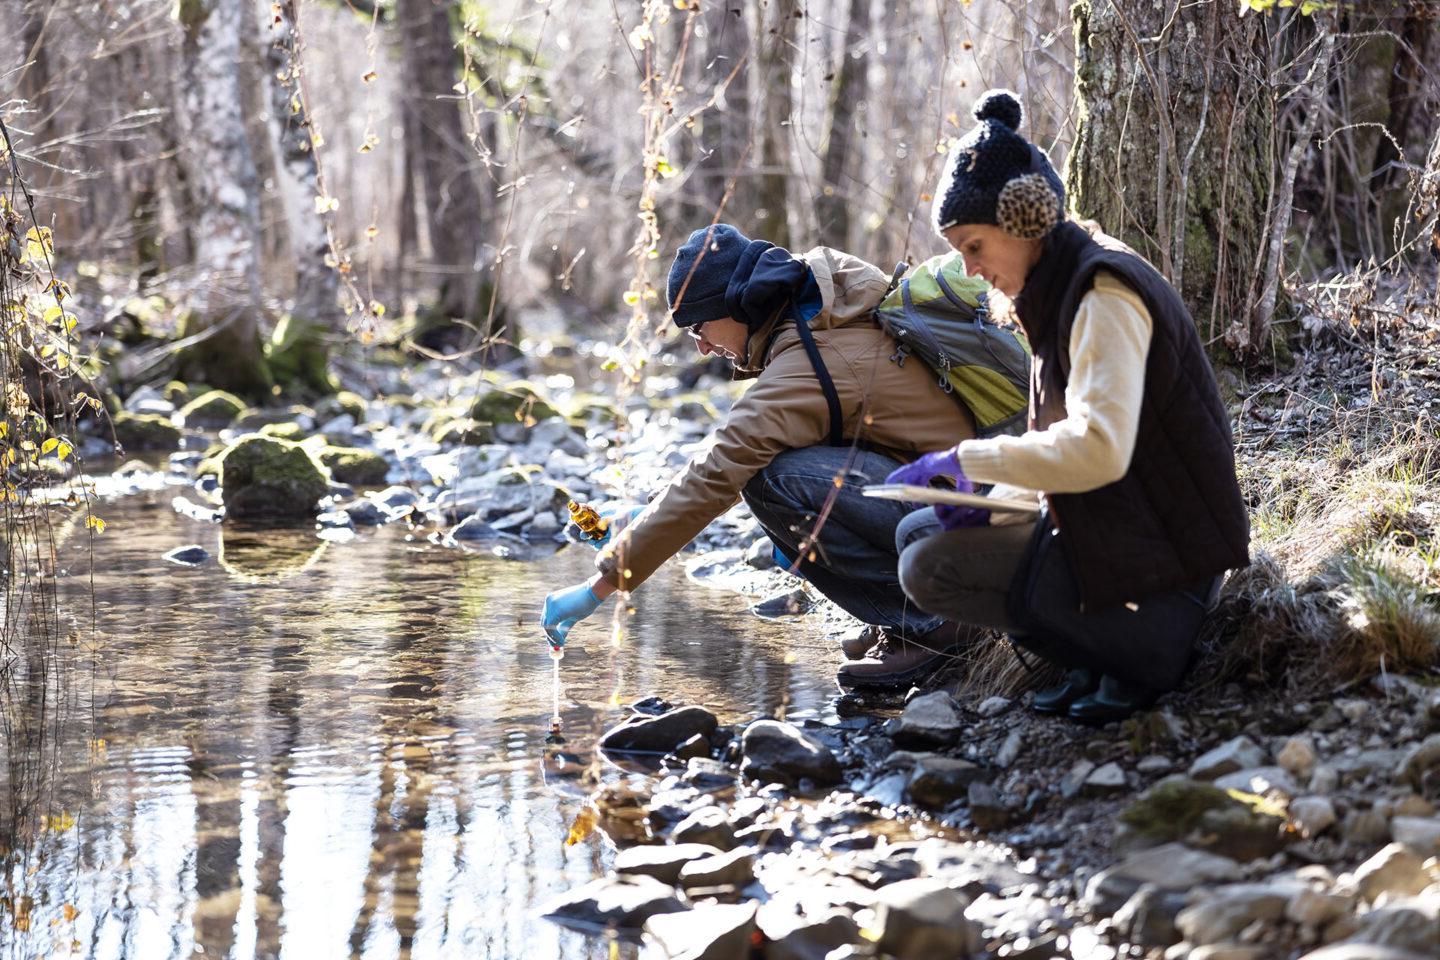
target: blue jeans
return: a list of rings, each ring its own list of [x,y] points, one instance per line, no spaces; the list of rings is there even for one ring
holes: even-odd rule
[[[939,530],[932,510],[914,511],[903,503],[866,497],[860,492],[865,485],[883,483],[887,475],[902,464],[882,455],[842,447],[816,446],[784,451],[747,483],[741,495],[774,544],[788,557],[795,558],[830,500],[829,510],[807,555],[801,558],[799,570],[820,592],[858,620],[913,638],[941,625],[944,618],[926,613],[909,601],[899,583],[897,529],[910,513],[928,514],[929,524],[922,515],[905,523],[905,542]],[[837,475],[844,481],[837,489]]]

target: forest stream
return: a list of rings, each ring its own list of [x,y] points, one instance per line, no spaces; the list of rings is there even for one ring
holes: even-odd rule
[[[33,849],[16,851],[4,894],[31,907],[4,957],[80,954],[91,958],[427,956],[598,957],[634,954],[540,919],[537,908],[546,898],[603,874],[612,855],[596,832],[567,847],[567,830],[597,780],[628,776],[602,761],[591,766],[596,736],[627,713],[626,704],[651,694],[708,705],[727,716],[813,717],[828,711],[833,688],[822,638],[755,619],[733,595],[686,585],[678,567],[665,570],[641,599],[621,644],[612,649],[607,621],[579,629],[562,664],[564,745],[546,745],[552,694],[550,657],[535,620],[544,590],[589,570],[590,552],[573,546],[534,562],[516,562],[410,540],[399,525],[368,530],[348,544],[327,544],[307,528],[239,529],[189,519],[169,509],[170,489],[105,503],[110,533],[94,542],[95,641],[72,645],[43,705],[6,703],[7,726],[40,731],[41,741],[3,764],[6,803],[23,805],[48,778],[57,809]],[[86,638],[92,563],[83,538],[61,548],[62,600]],[[213,556],[193,568],[169,563],[161,555],[187,542],[202,544]]]

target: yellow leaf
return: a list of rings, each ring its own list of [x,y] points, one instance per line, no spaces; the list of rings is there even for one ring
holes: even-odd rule
[[[67,903],[62,906],[62,911],[65,921],[74,921],[78,915],[79,911],[72,905]]]
[[[376,71],[370,70],[361,76],[362,82],[366,83],[370,83],[377,79],[378,75]]]
[[[377,318],[384,316],[386,308],[382,303],[372,300],[369,305],[370,312]]]
[[[86,527],[92,529],[97,533],[103,533],[106,526],[105,520],[93,515],[86,518]]]
[[[577,815],[570,827],[565,842],[566,847],[572,846],[582,841],[594,831],[598,818],[596,809],[591,804],[586,804]]]
[[[315,197],[315,212],[322,215],[337,210],[339,206],[339,202],[336,198],[327,196],[322,194]]]
[[[57,447],[57,458],[64,461],[73,451],[73,446],[67,442],[61,441]]]
[[[379,236],[379,230],[378,226],[372,224],[365,229],[365,237],[372,240]]]
[[[40,449],[40,453],[44,455],[49,453],[56,449],[59,444],[59,439],[51,437],[43,442]]]
[[[625,304],[632,306],[638,305],[640,301],[640,294],[633,290],[627,290],[624,294],[622,298]]]
[[[9,426],[8,421],[0,421],[0,439],[3,439],[8,436]]]

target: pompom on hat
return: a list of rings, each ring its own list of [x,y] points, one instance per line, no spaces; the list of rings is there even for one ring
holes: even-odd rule
[[[978,126],[954,144],[935,192],[931,219],[937,233],[961,224],[991,224],[1016,237],[1030,239],[1043,237],[1064,218],[1065,194],[1063,184],[1045,152],[1017,133],[1024,120],[1023,108],[1014,92],[998,88],[984,93],[972,108]]]

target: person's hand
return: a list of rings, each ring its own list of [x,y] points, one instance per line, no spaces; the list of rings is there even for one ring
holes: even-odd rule
[[[958,448],[951,448],[946,450],[925,454],[914,461],[891,472],[886,478],[886,483],[920,486],[929,486],[934,479],[941,477],[953,478],[956,490],[968,493],[973,492],[973,485],[965,476],[958,458]]]
[[[571,629],[580,621],[593,614],[602,602],[587,581],[553,593],[546,597],[542,613],[541,624],[552,646],[557,647],[563,646]]]
[[[598,511],[601,518],[607,521],[606,529],[599,538],[588,537],[572,522],[567,525],[566,534],[570,539],[584,543],[598,551],[610,542],[615,534],[626,526],[645,509],[645,505],[617,504]]]
[[[976,507],[957,505],[935,504],[934,508],[936,515],[940,522],[942,529],[949,531],[960,528],[986,526],[990,524],[991,516],[991,510]]]

